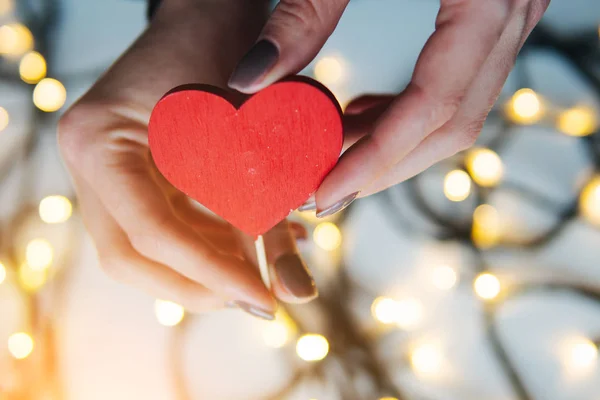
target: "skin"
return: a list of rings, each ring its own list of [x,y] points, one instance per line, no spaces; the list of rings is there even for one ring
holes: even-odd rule
[[[225,88],[235,65],[257,39],[268,38],[280,49],[278,62],[255,83],[235,89],[252,94],[285,76],[297,72],[312,60],[334,29],[349,0],[283,0],[268,18],[267,1],[209,0],[164,0],[148,28],[109,70],[64,116],[59,125],[59,145],[75,184],[84,220],[97,248],[100,262],[105,271],[117,280],[139,287],[153,296],[178,302],[191,311],[200,312],[222,307],[227,301],[242,301],[272,313],[276,308],[276,299],[288,302],[303,302],[293,296],[275,278],[272,293],[263,286],[253,258],[252,240],[222,221],[197,209],[157,173],[148,151],[147,126],[153,105],[172,87],[191,82],[207,83]],[[355,191],[365,197],[411,177],[436,162],[472,145],[512,66],[522,44],[547,7],[549,0],[442,0],[435,31],[423,49],[410,84],[399,96],[361,98],[350,104],[346,113],[347,151],[316,193],[317,208],[324,209]],[[264,236],[270,261],[282,254],[296,252],[295,239],[307,235],[302,228],[284,221]]]

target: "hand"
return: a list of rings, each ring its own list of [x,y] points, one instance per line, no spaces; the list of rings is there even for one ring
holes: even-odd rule
[[[410,83],[403,92],[394,98],[370,97],[359,99],[346,110],[346,134],[367,133],[345,152],[337,165],[326,178],[316,193],[317,216],[325,216],[341,210],[357,197],[370,195],[409,178],[439,161],[473,145],[514,63],[520,48],[549,5],[549,0],[441,0],[435,31],[422,50]],[[313,59],[334,29],[349,0],[314,0],[310,1],[282,0],[263,29],[256,45],[241,61],[229,81],[229,86],[246,93],[253,93],[289,74],[297,73]]]
[[[220,219],[203,212],[164,179],[155,168],[148,149],[147,126],[152,108],[163,94],[175,86],[192,82],[207,83],[223,87],[235,63],[257,35],[265,19],[267,8],[254,1],[252,7],[244,2],[222,0],[217,7],[213,1],[171,0],[163,4],[149,27],[133,45],[88,92],[68,111],[59,124],[60,147],[75,184],[84,220],[96,245],[102,267],[118,280],[140,287],[155,297],[174,301],[195,312],[218,308],[230,302],[255,315],[272,319],[276,306],[275,296],[286,302],[305,302],[317,296],[313,280],[298,255],[294,238],[307,235],[301,226],[284,221],[265,235],[268,259],[272,264],[273,295],[263,284],[254,262],[253,240]]]

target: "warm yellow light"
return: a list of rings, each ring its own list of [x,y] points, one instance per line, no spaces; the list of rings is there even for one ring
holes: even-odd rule
[[[297,340],[296,351],[298,356],[305,361],[318,361],[323,359],[327,356],[329,349],[329,344],[327,340],[324,336],[317,334],[305,334]]]
[[[503,164],[498,154],[491,150],[486,148],[476,148],[469,151],[466,158],[466,166],[473,180],[478,184],[485,187],[489,187],[497,185],[500,181],[503,175]]]
[[[288,327],[284,322],[275,320],[276,321],[269,321],[265,323],[262,334],[264,343],[269,347],[276,348],[280,348],[284,347],[287,343],[289,339],[289,331]]]
[[[30,30],[22,24],[16,23],[0,26],[0,55],[5,55],[10,57],[15,56],[20,56],[33,48],[34,42],[33,36]]]
[[[342,241],[342,235],[340,230],[334,223],[330,222],[324,222],[317,225],[313,233],[313,239],[316,244],[323,249],[329,251],[335,250],[341,245]]]
[[[542,117],[543,113],[542,104],[540,98],[532,89],[526,88],[519,90],[513,95],[506,108],[506,113],[509,119],[516,123],[523,124],[532,124],[538,122]]]
[[[411,365],[416,374],[420,376],[429,376],[437,374],[441,371],[442,365],[442,356],[440,350],[434,344],[423,344],[414,348],[410,356]]]
[[[500,282],[497,277],[492,274],[488,273],[483,273],[478,275],[474,282],[474,289],[477,295],[482,298],[487,300],[495,298],[500,292],[501,288]]]
[[[598,127],[598,123],[595,109],[589,107],[581,106],[571,108],[560,113],[557,119],[557,126],[559,130],[568,135],[573,136],[586,136],[594,132]]]
[[[5,266],[1,263],[0,264],[0,284],[2,284],[5,280],[7,275]]]
[[[383,297],[379,297],[372,303],[371,311],[374,317],[379,321],[385,324],[390,324],[394,323],[403,329],[413,329],[422,321],[423,315],[423,306],[419,301],[413,298],[409,298],[400,300],[395,300]]]
[[[48,196],[42,199],[39,205],[39,214],[41,219],[45,222],[50,224],[66,222],[72,214],[72,205],[69,199],[63,196],[57,195],[51,195],[53,196]]]
[[[23,289],[29,292],[35,292],[42,288],[46,282],[48,277],[47,269],[33,269],[25,261],[19,268],[18,273],[18,277],[20,285]]]
[[[371,308],[372,315],[380,322],[386,324],[390,324],[396,321],[399,310],[398,302],[390,298],[382,297],[378,297],[373,301]]]
[[[21,60],[19,67],[19,71],[21,78],[24,82],[32,84],[36,83],[45,77],[47,69],[45,58],[39,53],[35,51],[31,51],[24,56]]]
[[[433,285],[437,288],[441,290],[448,290],[455,286],[457,279],[457,275],[456,271],[452,268],[446,265],[441,265],[434,267],[431,278]]]
[[[567,355],[566,364],[571,370],[583,370],[592,367],[596,364],[598,357],[598,348],[593,342],[586,338],[577,338],[570,341]]]
[[[501,222],[497,211],[492,205],[484,204],[477,207],[474,212],[471,236],[476,246],[480,248],[489,248],[497,244],[501,237]]]
[[[333,85],[339,83],[344,77],[344,68],[343,63],[340,59],[336,57],[328,56],[329,57],[324,57],[318,60],[315,65],[314,72],[315,78],[322,83],[326,85]]]
[[[593,224],[600,225],[600,176],[597,176],[588,182],[582,191],[579,200],[579,209],[583,217]]]
[[[55,79],[51,78],[43,78],[36,86],[33,92],[33,103],[41,110],[47,112],[53,112],[59,110],[64,104],[66,100],[66,90],[62,83]]]
[[[34,342],[32,338],[29,334],[23,332],[19,332],[11,335],[8,340],[8,349],[12,356],[17,359],[23,359],[28,357],[32,353],[34,346]]]
[[[9,115],[7,111],[2,107],[0,107],[0,132],[2,131],[8,126],[9,122]]]
[[[29,242],[26,247],[26,259],[27,263],[32,270],[42,270],[48,268],[52,262],[53,258],[53,249],[51,245],[46,239],[34,239]]]
[[[457,202],[465,200],[469,196],[471,188],[471,180],[469,176],[465,171],[459,170],[454,170],[449,172],[446,176],[444,180],[444,194],[449,200]]]
[[[170,327],[178,325],[183,319],[185,315],[185,311],[183,307],[173,302],[157,299],[154,307],[155,311],[155,315],[159,323],[164,326]]]
[[[0,0],[0,15],[4,15],[7,14],[12,11],[14,7],[13,0]]]

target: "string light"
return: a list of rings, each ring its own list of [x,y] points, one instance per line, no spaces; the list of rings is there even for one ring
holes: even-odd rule
[[[442,355],[437,345],[427,343],[426,344],[422,344],[414,348],[410,356],[410,363],[415,373],[419,376],[423,377],[435,375],[441,371],[442,363]]]
[[[8,349],[12,356],[17,359],[21,360],[27,358],[32,352],[34,348],[34,342],[31,336],[24,332],[19,332],[11,335],[8,340]]]
[[[269,347],[276,348],[281,348],[285,346],[288,342],[289,338],[289,330],[285,323],[276,320],[274,321],[266,321],[262,332],[263,340],[265,344]]]
[[[538,122],[542,117],[543,113],[542,104],[540,98],[532,89],[525,88],[517,91],[508,103],[506,107],[506,115],[513,122],[521,124],[532,124]]]
[[[596,176],[588,182],[581,192],[579,203],[580,212],[585,219],[594,224],[600,225],[600,176]]]
[[[587,370],[596,365],[598,357],[598,348],[592,341],[586,338],[581,337],[579,338],[574,338],[569,341],[567,349],[567,356],[565,362],[566,366],[573,372]]]
[[[0,26],[0,55],[10,56],[20,56],[33,48],[34,44],[34,39],[30,30],[22,24],[16,23]]]
[[[40,202],[38,211],[41,219],[45,222],[50,224],[66,222],[72,214],[72,205],[69,199],[60,195],[54,195],[43,198]]]
[[[19,71],[21,79],[25,82],[31,84],[36,83],[45,77],[47,69],[46,62],[45,58],[39,53],[35,51],[31,51],[24,56],[21,60],[19,66]]]
[[[2,284],[5,280],[7,275],[6,271],[6,267],[1,263],[0,264],[0,284]]]
[[[316,62],[314,70],[314,75],[316,79],[325,85],[333,85],[337,84],[341,82],[344,76],[344,67],[342,62],[339,58],[331,56],[327,56],[320,59]]]
[[[503,164],[498,154],[491,150],[486,148],[476,148],[469,151],[466,158],[466,166],[473,180],[478,184],[485,187],[489,187],[497,185],[500,181],[503,175]]]
[[[164,326],[171,327],[178,325],[183,319],[185,315],[185,311],[183,307],[173,302],[157,299],[154,306],[155,315],[159,323]]]
[[[471,180],[469,176],[465,171],[459,170],[454,170],[449,172],[446,176],[444,180],[444,193],[447,198],[452,201],[457,202],[465,200],[469,196],[471,188]]]
[[[317,225],[313,233],[313,239],[316,244],[321,248],[327,251],[332,251],[336,249],[341,245],[342,241],[342,235],[340,230],[334,223],[330,222],[324,222]]]
[[[36,271],[43,270],[49,267],[52,262],[53,258],[53,249],[51,245],[47,240],[38,238],[39,239],[34,239],[29,242],[26,247],[26,259],[27,263],[31,269]]]
[[[390,324],[394,322],[398,313],[398,303],[394,300],[390,298],[383,297],[379,297],[374,300],[371,307],[371,310],[373,317],[382,323],[386,324]]]
[[[455,270],[449,266],[445,265],[440,265],[433,268],[431,277],[433,285],[437,288],[441,290],[448,290],[454,287],[457,281],[457,274]]]
[[[37,84],[33,92],[33,103],[41,110],[47,112],[53,112],[59,110],[64,104],[66,100],[66,90],[62,83],[55,79],[51,78],[44,78]]]
[[[488,300],[494,299],[500,292],[501,288],[500,282],[497,277],[490,273],[483,273],[478,275],[474,282],[474,289],[477,295],[482,298]]]
[[[475,245],[480,248],[489,248],[495,245],[500,241],[501,233],[501,225],[499,216],[497,210],[492,206],[488,204],[482,204],[476,208],[473,214],[473,220],[471,236]]]
[[[2,131],[8,126],[9,122],[9,115],[6,109],[2,107],[0,107],[0,132]]]
[[[323,359],[327,356],[329,349],[329,344],[327,340],[324,336],[317,334],[305,334],[298,339],[296,347],[296,351],[298,356],[305,361],[319,361]]]
[[[586,136],[593,133],[598,128],[598,123],[595,110],[592,107],[580,106],[568,109],[560,113],[557,119],[557,128],[564,133],[571,136],[578,136],[576,137]]]
[[[390,298],[380,297],[375,299],[371,307],[371,312],[375,319],[385,324],[390,324],[394,323],[403,329],[414,329],[422,321],[423,315],[423,305],[416,299],[410,298],[399,300],[394,300]]]
[[[24,263],[19,267],[18,274],[18,278],[20,286],[25,290],[32,293],[36,292],[44,286],[47,281],[48,276],[47,269],[32,269],[28,263]]]

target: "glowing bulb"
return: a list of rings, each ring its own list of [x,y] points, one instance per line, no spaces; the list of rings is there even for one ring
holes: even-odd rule
[[[414,329],[422,321],[423,315],[423,306],[418,300],[411,298],[398,301],[398,310],[399,312],[395,321],[398,326],[403,329]]]
[[[334,223],[328,222],[324,222],[317,225],[313,233],[313,239],[316,244],[323,249],[327,251],[332,251],[336,249],[341,245],[342,241],[342,235],[340,230]]]
[[[343,79],[344,75],[344,68],[341,60],[335,57],[330,56],[319,59],[315,65],[314,72],[315,78],[322,83],[326,85],[333,85],[339,83]]]
[[[429,376],[437,374],[441,371],[442,363],[442,356],[440,350],[434,344],[423,344],[414,348],[410,356],[411,365],[416,374],[422,376]]]
[[[532,124],[538,122],[541,118],[543,114],[542,106],[540,98],[532,89],[526,88],[517,91],[512,97],[507,106],[506,112],[509,119],[516,123],[523,124]]]
[[[486,187],[496,186],[500,181],[503,175],[503,165],[501,160],[497,153],[489,149],[483,148],[476,148],[469,151],[469,152],[466,158],[466,163],[468,171],[475,182],[480,185]]]
[[[19,71],[21,78],[24,82],[32,84],[36,83],[45,77],[47,69],[46,62],[43,56],[39,53],[35,51],[31,51],[24,56],[21,60],[19,67]]]
[[[597,225],[600,225],[600,176],[597,176],[588,182],[582,191],[579,200],[579,205],[580,213],[590,222]]]
[[[0,132],[2,131],[8,126],[9,122],[9,115],[7,111],[2,107],[0,107]]]
[[[574,370],[582,370],[590,368],[596,364],[598,357],[598,348],[593,342],[586,338],[578,338],[573,340],[569,345],[566,362],[569,367]]]
[[[45,222],[50,224],[57,223],[61,223],[67,221],[70,217],[72,213],[72,205],[69,199],[63,196],[57,195],[51,195],[53,196],[48,196],[42,199],[39,205],[39,214],[41,219]]]
[[[28,243],[26,247],[26,259],[27,263],[32,270],[42,270],[48,268],[52,262],[53,258],[53,249],[51,245],[47,240],[43,239],[34,239]]]
[[[0,55],[5,55],[10,57],[15,56],[20,56],[33,48],[34,40],[32,33],[28,28],[21,24],[15,23],[16,24],[11,24],[0,26]]]
[[[2,284],[5,280],[7,275],[5,266],[1,263],[0,264],[0,284]]]
[[[455,286],[457,279],[457,275],[456,271],[452,268],[446,265],[441,265],[434,267],[431,278],[433,285],[437,288],[441,290],[448,290]]]
[[[170,327],[178,325],[183,319],[185,315],[185,311],[183,307],[173,302],[157,299],[155,302],[154,311],[155,309],[155,315],[159,323],[164,326]]]
[[[324,336],[317,334],[305,334],[297,340],[296,351],[298,356],[305,361],[319,361],[323,359],[327,356],[329,349],[329,344],[327,340]]]
[[[66,100],[66,90],[62,83],[55,79],[49,78],[43,78],[36,86],[33,92],[33,103],[41,110],[47,112],[53,112],[59,110],[64,104]]]
[[[34,342],[32,338],[29,334],[23,332],[19,332],[11,335],[8,340],[8,349],[14,358],[19,359],[24,359],[28,357],[32,352],[34,347]]]
[[[457,202],[465,200],[469,196],[471,188],[471,180],[469,176],[465,171],[459,170],[454,170],[449,172],[446,176],[444,180],[444,193],[447,198],[452,201]]]
[[[371,310],[372,314],[376,319],[382,323],[386,324],[390,324],[396,321],[397,316],[399,311],[398,302],[390,298],[380,297],[375,299],[372,305]]]
[[[289,339],[289,330],[287,326],[283,322],[279,321],[271,321],[265,323],[262,334],[264,343],[269,347],[276,348],[280,348],[284,347],[287,343]]]
[[[473,222],[471,236],[476,246],[480,248],[488,248],[494,246],[499,242],[501,235],[501,225],[499,216],[497,210],[492,206],[484,203],[476,208],[473,215]]]
[[[43,287],[47,280],[47,269],[34,269],[30,267],[28,263],[24,262],[19,268],[18,273],[18,279],[21,287],[25,290],[32,293],[37,291]]]
[[[598,128],[598,123],[595,110],[590,107],[575,107],[564,111],[559,114],[557,121],[557,126],[559,130],[568,135],[573,136],[586,136],[594,132]]]
[[[474,284],[474,289],[477,295],[482,298],[489,300],[494,298],[500,293],[501,287],[500,282],[497,277],[492,274],[488,273],[482,273],[475,279]]]

